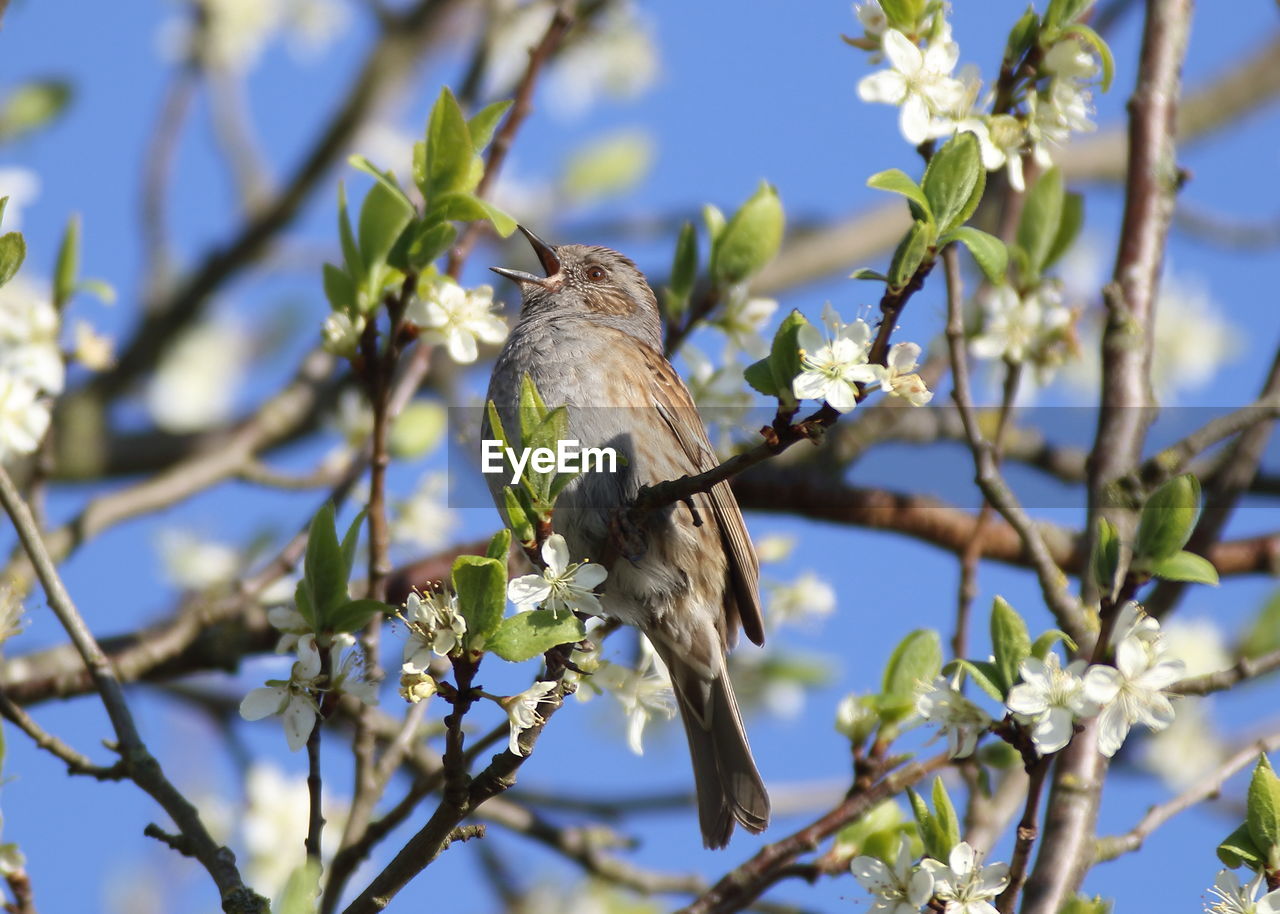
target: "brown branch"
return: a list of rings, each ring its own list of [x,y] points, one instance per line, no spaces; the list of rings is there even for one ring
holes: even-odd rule
[[[1169,687],[1167,691],[1176,694],[1201,696],[1229,689],[1244,681],[1264,676],[1280,668],[1280,649],[1255,658],[1242,658],[1228,669],[1181,680]]]
[[[786,876],[786,870],[800,855],[814,851],[823,840],[846,825],[858,819],[880,803],[922,780],[929,774],[947,765],[951,761],[945,753],[921,762],[914,762],[862,789],[855,790],[840,804],[809,825],[787,837],[764,847],[749,860],[726,874],[710,889],[682,910],[679,914],[725,914],[742,909],[750,904],[779,879]]]
[[[997,899],[996,906],[1000,914],[1012,914],[1018,895],[1025,881],[1032,848],[1036,839],[1039,810],[1044,784],[1051,762],[1051,758],[1040,758],[1031,766],[1023,815],[1018,825],[1015,844],[1009,868],[1009,883]]]
[[[1139,63],[1138,83],[1130,103],[1129,145],[1125,205],[1113,281],[1106,290],[1107,322],[1102,341],[1102,390],[1098,426],[1088,468],[1087,540],[1092,548],[1096,517],[1106,513],[1125,538],[1133,527],[1133,512],[1116,504],[1110,486],[1140,462],[1152,401],[1149,377],[1157,291],[1167,235],[1179,181],[1175,144],[1178,100],[1191,15],[1191,0],[1148,0]],[[1091,862],[1093,837],[1108,760],[1097,751],[1097,724],[1094,720],[1060,754],[1055,767],[1040,852],[1025,891],[1024,914],[1055,914],[1079,885]],[[1084,578],[1087,596],[1093,589],[1087,574]],[[1091,645],[1081,640],[1081,649],[1087,655]]]
[[[11,519],[23,546],[29,554],[50,606],[88,670],[110,719],[117,741],[117,747],[128,777],[154,799],[166,812],[178,827],[193,856],[203,865],[218,887],[223,909],[230,914],[267,914],[269,903],[245,885],[235,864],[233,854],[212,839],[194,807],[166,777],[160,765],[143,742],[124,697],[122,686],[107,657],[88,628],[66,589],[46,548],[34,520],[6,471],[0,466],[0,500]]]
[[[118,780],[127,776],[123,763],[119,761],[110,766],[98,766],[87,757],[42,728],[23,708],[16,703],[0,688],[0,713],[29,737],[37,747],[48,752],[65,763],[70,774],[90,776],[100,780]]]

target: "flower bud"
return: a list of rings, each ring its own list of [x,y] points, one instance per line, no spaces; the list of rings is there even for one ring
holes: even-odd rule
[[[759,189],[733,216],[713,243],[710,266],[713,282],[720,287],[727,287],[746,281],[761,270],[776,255],[782,239],[785,219],[781,203],[775,189],[767,183],[762,183]]]

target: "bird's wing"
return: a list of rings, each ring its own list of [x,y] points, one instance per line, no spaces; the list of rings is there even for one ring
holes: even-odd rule
[[[740,509],[728,483],[722,482],[713,487],[708,493],[713,512],[729,561],[730,583],[735,606],[725,603],[731,614],[736,607],[737,622],[751,641],[760,646],[764,641],[763,617],[759,599],[759,563]],[[667,359],[651,348],[640,343],[641,355],[652,381],[654,404],[692,466],[703,472],[713,469],[719,462],[707,436],[702,420],[686,386]],[[731,643],[736,634],[735,620],[730,616],[726,633]]]

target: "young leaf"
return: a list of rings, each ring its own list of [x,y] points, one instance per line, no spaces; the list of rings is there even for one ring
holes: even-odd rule
[[[1004,54],[1004,64],[1009,68],[1010,72],[1014,71],[1016,64],[1020,61],[1036,40],[1039,31],[1040,21],[1034,9],[1028,5],[1028,8],[1011,29]]]
[[[905,173],[896,168],[880,172],[871,176],[867,181],[867,186],[899,194],[907,198],[912,204],[912,214],[914,219],[934,222],[934,216],[930,207],[930,202],[923,189]]]
[[[405,264],[412,269],[423,270],[431,264],[452,245],[457,236],[457,229],[452,223],[429,223],[424,220],[414,230],[408,241],[405,257]]]
[[[544,653],[557,645],[581,641],[585,636],[585,627],[583,622],[570,612],[561,612],[558,619],[552,611],[539,609],[515,614],[501,621],[486,642],[486,648],[506,660],[513,662],[522,662]]]
[[[949,663],[943,669],[944,675],[951,675],[957,668],[962,670],[989,696],[1000,703],[1004,701],[1004,691],[1000,685],[1001,674],[995,664],[989,661],[976,661],[964,659],[957,659]]]
[[[859,280],[870,280],[888,283],[888,277],[877,271],[867,268],[859,268],[850,274],[849,278]]]
[[[1274,860],[1280,860],[1280,780],[1272,769],[1267,757],[1262,754],[1254,770],[1248,791],[1246,824],[1254,845],[1265,854],[1269,867],[1275,866]]]
[[[1058,261],[1070,248],[1082,228],[1084,215],[1084,195],[1068,191],[1064,196],[1059,229],[1046,257],[1044,266],[1046,269]]]
[[[925,0],[880,0],[880,5],[890,25],[900,30],[907,32],[914,31],[924,13],[925,7]]]
[[[459,612],[467,622],[467,644],[474,647],[484,644],[502,619],[506,604],[506,563],[493,558],[470,555],[463,555],[454,560],[451,577],[452,585],[458,597]]]
[[[941,777],[937,777],[932,784],[933,818],[940,837],[948,851],[960,842],[960,826],[958,817]]]
[[[1116,576],[1118,572],[1120,543],[1118,528],[1105,517],[1099,517],[1096,526],[1096,536],[1090,561],[1090,568],[1095,583],[1103,594],[1112,594],[1116,586]]]
[[[1265,859],[1265,854],[1253,841],[1247,823],[1243,823],[1217,846],[1217,856],[1224,865],[1233,869],[1244,865],[1258,871]]]
[[[702,209],[702,218],[713,249],[726,225],[726,219],[721,210],[712,204],[705,204]]]
[[[693,289],[697,274],[699,257],[696,230],[691,222],[686,221],[682,226],[676,245],[670,277],[666,305],[668,317],[676,317],[683,313]]]
[[[1063,30],[1063,36],[1076,36],[1089,45],[1099,56],[1102,70],[1100,86],[1102,92],[1108,92],[1114,77],[1114,59],[1111,51],[1105,40],[1091,27],[1083,23],[1076,23]]]
[[[781,322],[772,342],[769,361],[777,398],[786,405],[793,405],[795,400],[791,384],[802,369],[798,338],[799,331],[808,324],[807,318],[794,308]]]
[[[304,562],[303,580],[307,583],[308,595],[312,599],[318,629],[328,628],[330,622],[329,616],[333,609],[347,601],[347,578],[344,561],[335,526],[335,513],[333,503],[327,501],[315,516],[310,526]]]
[[[305,577],[299,580],[295,588],[295,604],[297,610],[313,631],[320,628],[309,583]]]
[[[468,126],[456,99],[448,87],[443,87],[431,112],[427,127],[423,182],[420,188],[429,204],[438,194],[469,189],[474,149]]]
[[[1055,166],[1042,174],[1027,194],[1017,233],[1017,243],[1027,255],[1030,276],[1025,278],[1029,281],[1040,276],[1061,227],[1064,193],[1061,170]]]
[[[345,571],[344,578],[349,580],[354,565],[360,532],[367,515],[367,509],[363,509],[357,515],[349,526],[341,541],[340,548]]]
[[[504,513],[508,524],[516,539],[523,543],[529,543],[535,540],[535,530],[533,522],[522,501],[511,487],[504,487],[503,492]]]
[[[8,283],[19,270],[26,256],[26,245],[23,236],[15,231],[0,236],[0,286]]]
[[[333,311],[341,313],[353,313],[355,306],[355,286],[351,278],[341,269],[331,264],[325,263],[323,267],[323,289]]]
[[[908,634],[895,649],[886,667],[883,682],[883,692],[889,695],[908,695],[914,697],[918,683],[931,683],[940,672],[942,664],[942,651],[938,632],[928,629],[918,629]]]
[[[348,275],[355,278],[364,276],[365,272],[364,262],[361,256],[351,227],[344,184],[339,181],[338,190],[338,225],[340,242]]]
[[[44,126],[62,113],[72,96],[72,85],[66,81],[54,79],[33,81],[19,86],[8,95],[0,106],[0,142],[7,142]]]
[[[778,390],[775,384],[770,359],[766,357],[748,366],[744,371],[744,378],[751,387],[766,396],[774,397],[778,396]]]
[[[963,224],[978,207],[985,184],[985,170],[982,166],[977,136],[970,131],[957,134],[933,154],[922,180],[922,187],[939,232],[946,232]]]
[[[1045,15],[1045,23],[1047,27],[1061,27],[1073,22],[1092,4],[1093,0],[1051,0]]]
[[[373,177],[393,195],[399,198],[407,208],[414,209],[413,204],[390,172],[384,172],[372,164],[365,156],[354,154],[348,157],[348,163],[357,169]]]
[[[76,291],[80,266],[80,244],[81,220],[77,213],[69,219],[57,254],[53,288],[53,303],[59,311],[69,301]]]
[[[335,608],[330,614],[327,628],[337,633],[351,633],[364,629],[375,616],[387,613],[390,607],[380,601],[369,599],[350,600],[350,601]]]
[[[1219,585],[1219,575],[1214,565],[1205,558],[1187,551],[1180,551],[1171,556],[1151,561],[1148,566],[1152,575],[1160,579],[1191,583],[1197,583],[1215,586]]]
[[[1169,557],[1181,550],[1191,536],[1199,517],[1201,502],[1201,487],[1193,474],[1184,474],[1168,481],[1157,489],[1143,506],[1135,539],[1134,552],[1140,558],[1157,560]]]
[[[511,542],[511,532],[508,528],[503,528],[496,533],[491,539],[486,550],[487,557],[499,560],[505,562],[509,554]]]
[[[934,236],[932,226],[925,222],[917,220],[900,243],[894,253],[889,272],[889,286],[895,290],[900,290],[908,284],[924,260]]]
[[[361,208],[358,228],[359,248],[362,260],[367,270],[384,263],[397,239],[413,217],[414,209],[402,195],[398,195],[380,181],[371,187]]]
[[[781,202],[773,186],[763,181],[759,188],[732,217],[712,244],[709,267],[713,282],[719,287],[724,288],[744,282],[765,267],[777,253],[783,236],[785,218]]]
[[[1076,641],[1059,629],[1051,629],[1037,637],[1031,647],[1031,655],[1043,661],[1056,643],[1061,642],[1070,650],[1074,651],[1077,647]]]
[[[958,242],[966,247],[985,276],[992,284],[999,285],[1005,281],[1008,265],[1008,249],[1004,242],[992,235],[971,226],[959,226],[938,241],[940,245],[950,242]]]
[[[490,143],[500,121],[513,104],[513,100],[501,100],[488,105],[470,118],[467,123],[473,146],[474,153],[481,153]]]
[[[1032,645],[1026,623],[1012,606],[1001,597],[997,596],[993,603],[990,626],[995,663],[1002,680],[1001,684],[1005,695],[1019,678],[1019,664],[1031,654]]]

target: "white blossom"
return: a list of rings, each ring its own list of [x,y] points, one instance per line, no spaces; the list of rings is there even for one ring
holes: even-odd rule
[[[836,592],[830,583],[811,570],[806,570],[788,584],[771,585],[767,616],[775,623],[825,618],[833,613],[837,604]]]
[[[166,350],[148,386],[146,400],[151,415],[162,429],[176,433],[200,431],[230,419],[235,402],[248,363],[251,341],[248,331],[239,324],[226,319],[213,319],[202,322],[184,333]]]
[[[39,196],[41,184],[38,174],[29,169],[21,167],[0,167],[0,197],[8,197],[3,216],[3,227],[6,232],[20,230],[22,226],[23,209]]]
[[[459,364],[474,363],[478,356],[478,343],[499,344],[507,337],[506,322],[493,312],[493,288],[485,284],[468,291],[449,279],[424,281],[417,296],[406,310],[405,319],[422,329],[424,342],[444,345],[450,357]]]
[[[1139,722],[1155,732],[1166,728],[1173,722],[1174,710],[1168,696],[1162,691],[1183,677],[1182,661],[1161,659],[1159,650],[1154,652],[1137,637],[1128,637],[1116,648],[1115,667],[1098,664],[1089,667],[1084,676],[1086,698],[1103,708],[1098,717],[1099,751],[1110,758],[1117,752],[1133,726]]]
[[[915,866],[910,849],[910,842],[904,838],[900,843],[896,863],[891,867],[875,857],[867,856],[857,856],[851,861],[850,870],[863,888],[875,897],[868,911],[872,914],[918,914],[920,909],[934,894],[934,878],[929,869]]]
[[[411,544],[425,550],[434,550],[445,545],[458,521],[457,517],[445,504],[447,481],[443,474],[434,473],[424,476],[410,497],[399,504],[391,525],[391,536],[394,543]]]
[[[74,359],[91,371],[100,372],[110,369],[114,364],[114,344],[111,338],[103,334],[98,333],[88,321],[78,320],[74,326],[72,351]]]
[[[1212,702],[1208,698],[1185,697],[1179,701],[1176,716],[1167,728],[1152,735],[1141,747],[1141,765],[1154,773],[1172,789],[1180,793],[1196,784],[1225,761],[1228,751],[1224,742],[1212,725],[1213,716],[1207,709]]]
[[[915,371],[922,348],[914,342],[900,342],[891,347],[886,358],[886,365],[869,365],[868,367],[883,392],[906,399],[914,406],[923,406],[932,399],[933,393],[928,390],[924,382]]]
[[[958,59],[958,46],[950,40],[933,41],[924,52],[897,29],[889,29],[883,35],[882,46],[891,68],[868,75],[859,82],[858,92],[863,101],[885,103],[900,106],[900,131],[909,142],[917,146],[929,139],[933,118],[954,110],[964,93],[964,85],[950,75]]]
[[[922,684],[916,700],[916,713],[927,722],[937,725],[947,738],[949,753],[952,758],[962,758],[971,755],[976,747],[977,739],[992,723],[991,717],[959,691],[954,683],[944,676],[940,676],[931,684]]]
[[[44,437],[50,422],[50,411],[47,402],[39,397],[38,392],[30,383],[0,369],[0,460],[4,460],[13,455],[23,455],[33,453]]]
[[[948,865],[927,858],[921,863],[934,877],[934,895],[944,903],[945,914],[997,914],[997,908],[988,900],[995,898],[1008,883],[1008,865],[1003,863],[981,866],[976,851],[966,842],[960,842],[950,852]]]
[[[564,47],[551,71],[549,101],[559,113],[571,116],[583,113],[603,97],[622,100],[638,97],[652,86],[660,70],[660,62],[652,28],[640,14],[636,4],[611,4],[595,26],[587,30],[581,39]]]
[[[1224,670],[1233,665],[1234,659],[1228,646],[1221,627],[1208,617],[1188,618],[1179,615],[1161,629],[1165,654],[1172,659],[1182,660],[1187,678],[1215,673]]]
[[[275,606],[267,610],[267,619],[271,626],[282,633],[275,649],[276,654],[285,654],[296,650],[299,640],[307,634],[314,634],[313,628],[293,606]]]
[[[59,315],[47,293],[39,290],[36,285],[19,276],[0,288],[0,371],[27,382],[39,391],[52,395],[61,394],[65,381],[65,367],[58,339],[61,323]]]
[[[537,705],[548,697],[557,688],[557,683],[553,681],[538,681],[528,689],[516,695],[501,699],[500,703],[507,713],[509,725],[509,750],[514,755],[523,756],[518,740],[521,733],[544,722],[543,718],[537,711]]]
[[[761,332],[778,307],[777,300],[764,298],[748,298],[745,287],[740,287],[732,292],[722,315],[715,323],[727,336],[725,358],[730,357],[736,348],[746,353],[754,359],[762,358],[768,351],[768,346]]]
[[[456,594],[440,591],[429,591],[423,595],[413,591],[407,597],[402,618],[406,623],[409,636],[404,648],[403,659],[405,668],[420,672],[426,671],[434,654],[443,657],[460,650],[466,630],[466,621],[459,611]]]
[[[181,15],[162,24],[159,40],[162,53],[170,59],[185,60],[197,55],[208,66],[234,72],[246,72],[254,67],[268,45],[278,37],[285,37],[296,57],[310,56],[325,48],[341,35],[348,16],[348,7],[337,0],[202,0],[199,24],[185,8]]]
[[[270,897],[278,897],[290,875],[304,860],[304,842],[308,826],[308,816],[299,812],[308,809],[310,794],[305,773],[287,774],[274,764],[255,761],[248,768],[244,783],[243,815],[231,814],[233,821],[239,820],[245,855],[245,876],[255,888]],[[332,796],[327,789],[321,794],[324,817],[322,846],[327,858],[338,843],[332,837],[342,834],[348,814],[348,803],[344,798]],[[334,779],[326,777],[326,784],[331,784]]]
[[[189,530],[169,529],[159,535],[158,548],[165,572],[172,583],[185,590],[205,590],[234,580],[240,572],[242,565],[241,554],[231,545],[203,538]]]
[[[866,2],[855,2],[853,8],[867,38],[880,41],[889,24],[887,17],[878,0],[866,0]]]
[[[529,574],[512,579],[508,585],[508,597],[521,612],[532,609],[540,604],[557,615],[565,609],[599,616],[602,611],[598,596],[592,591],[608,577],[608,571],[599,564],[589,562],[571,563],[569,550],[563,535],[553,533],[543,544],[541,554],[546,566],[540,574]]]
[[[437,690],[437,685],[433,677],[426,672],[415,668],[413,664],[405,663],[402,667],[399,690],[399,694],[408,702],[415,704],[428,699],[435,695]]]
[[[358,645],[349,650],[338,660],[339,648],[335,640],[335,646],[332,650],[332,667],[334,671],[330,677],[329,687],[334,691],[350,695],[369,706],[376,706],[378,702],[379,681],[371,676],[364,648]]]
[[[358,315],[354,318],[345,312],[332,312],[325,319],[322,326],[323,347],[327,351],[337,355],[349,358],[355,354],[366,326],[366,318],[362,315]]]
[[[289,748],[294,752],[305,745],[316,723],[318,710],[310,691],[317,689],[322,667],[321,656],[313,635],[307,635],[300,639],[298,646],[298,658],[293,665],[289,680],[276,682],[251,690],[241,702],[240,713],[243,718],[253,721],[277,714],[281,716]]]
[[[1211,905],[1206,905],[1204,909],[1209,914],[1280,914],[1280,890],[1271,891],[1259,898],[1258,894],[1265,885],[1265,873],[1259,871],[1247,885],[1242,885],[1234,870],[1224,869],[1218,873],[1214,886],[1208,891],[1218,899]]]
[[[667,670],[642,634],[640,638],[642,656],[637,668],[633,670],[618,664],[602,662],[593,678],[620,702],[627,717],[627,744],[634,754],[643,755],[642,734],[647,722],[653,718],[671,719],[676,713],[675,699]]]
[[[1043,380],[1063,358],[1062,351],[1070,340],[1073,311],[1063,306],[1060,288],[1056,282],[1046,281],[1022,296],[1010,285],[988,287],[982,299],[982,331],[969,343],[974,356],[983,359],[1003,358],[1016,363],[1029,362],[1037,366]]]
[[[1043,661],[1030,656],[1019,665],[1022,682],[1011,688],[1005,703],[1020,721],[1032,727],[1032,741],[1043,756],[1064,748],[1073,736],[1073,720],[1094,715],[1098,709],[1085,698],[1082,675],[1086,665],[1082,660],[1074,661],[1063,670],[1057,653],[1049,653]]]
[[[802,372],[792,381],[793,393],[799,399],[824,400],[839,412],[848,412],[857,405],[857,383],[871,383],[877,376],[867,363],[867,352],[872,337],[868,324],[859,319],[848,325],[841,325],[826,340],[811,323],[801,327],[797,336],[800,349]]]

